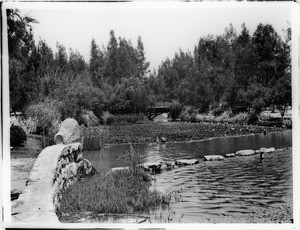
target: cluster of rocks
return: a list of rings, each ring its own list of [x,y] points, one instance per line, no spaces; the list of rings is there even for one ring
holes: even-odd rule
[[[163,170],[171,170],[171,169],[180,167],[190,165],[198,164],[200,161],[196,159],[183,159],[181,160],[170,161],[158,162],[149,162],[140,165],[145,171],[149,171],[155,173],[157,173]]]
[[[53,185],[55,188],[53,200],[54,205],[56,210],[60,210],[60,201],[62,197],[62,192],[67,188],[78,180],[86,177],[94,175],[98,173],[96,169],[92,166],[91,162],[86,159],[82,157],[82,146],[79,142],[67,145],[58,158],[58,160],[54,175],[53,176]]]
[[[200,159],[180,159],[182,160],[166,161],[159,161],[147,162],[138,166],[148,172],[150,172],[154,174],[159,173],[163,171],[174,169],[180,167],[191,165],[194,165],[200,163]],[[204,161],[221,161],[225,159],[223,158],[229,158],[237,156],[249,156],[253,155],[258,154],[270,153],[275,151],[275,148],[271,147],[273,148],[260,148],[260,150],[256,150],[256,151],[248,149],[246,150],[240,150],[234,153],[230,153],[223,155],[225,156],[219,155],[206,155],[201,159]],[[112,171],[127,169],[123,167],[118,167],[120,168],[113,168]]]
[[[91,162],[84,158],[82,154],[82,144],[78,141],[81,141],[81,135],[79,126],[76,120],[72,119],[66,119],[61,125],[60,129],[56,135],[55,133],[54,140],[56,144],[62,144],[66,146],[58,157],[57,164],[54,174],[53,179],[53,185],[55,189],[53,200],[56,211],[60,209],[60,201],[62,197],[62,192],[67,188],[78,180],[85,177],[94,175],[98,173],[96,169],[92,166]]]
[[[262,153],[262,154],[265,153],[270,153],[275,151],[275,148],[273,147],[269,148],[260,148],[259,150],[255,150],[255,151],[250,149],[244,150],[240,150],[235,153],[231,153],[225,154],[225,156],[226,158],[238,156],[249,156]]]

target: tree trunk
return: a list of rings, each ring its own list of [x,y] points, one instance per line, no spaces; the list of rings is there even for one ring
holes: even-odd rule
[[[43,127],[43,148],[45,148],[45,127]]]
[[[284,115],[286,110],[286,106],[283,106],[282,110],[281,111],[281,117],[282,123],[284,119]]]

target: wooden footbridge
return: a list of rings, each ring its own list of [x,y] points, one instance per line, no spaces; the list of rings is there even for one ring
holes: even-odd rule
[[[157,105],[150,107],[147,108],[147,116],[149,120],[153,120],[156,116],[160,115],[160,114],[169,112],[169,108],[171,107],[167,104],[163,105]]]

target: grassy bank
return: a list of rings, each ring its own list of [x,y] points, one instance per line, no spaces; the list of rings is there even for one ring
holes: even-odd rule
[[[122,170],[101,172],[94,176],[77,182],[71,186],[62,194],[61,207],[57,214],[61,222],[76,222],[79,217],[84,218],[88,217],[97,218],[97,214],[106,215],[111,215],[115,216],[122,215],[148,215],[150,212],[159,208],[164,209],[170,205],[171,198],[171,194],[163,194],[152,188],[152,177],[141,168],[137,167],[140,163],[140,157],[138,152],[137,152],[131,147],[130,151],[128,151],[124,159],[125,164],[129,167]]]
[[[261,133],[265,130],[266,132],[283,131],[285,128],[255,126],[240,124],[216,123],[186,123],[182,122],[178,123],[171,122],[169,123],[156,123],[142,124],[120,125],[104,126],[100,127],[88,128],[90,133],[96,133],[102,131],[102,141],[106,144],[133,143],[147,143],[156,142],[157,137],[165,137],[168,142],[176,142],[183,141],[200,140],[213,137],[228,136],[241,135],[255,133]]]
[[[121,214],[147,214],[151,211],[161,207],[163,208],[168,206],[172,196],[162,194],[154,190],[150,190],[151,184],[151,176],[139,169],[130,170],[121,170],[102,175],[99,174],[80,182],[78,182],[66,190],[61,201],[61,208],[58,215],[61,222],[75,222],[79,219],[88,216],[97,216],[97,214],[112,214],[116,215]]]

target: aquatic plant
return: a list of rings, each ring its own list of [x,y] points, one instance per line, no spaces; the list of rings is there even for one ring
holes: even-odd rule
[[[111,171],[107,173],[96,175],[88,179],[76,183],[70,187],[63,193],[61,203],[61,208],[58,214],[60,218],[64,219],[66,212],[70,216],[69,214],[91,212],[95,214],[103,213],[108,214],[141,214],[150,213],[150,211],[159,208],[164,208],[170,205],[172,194],[163,194],[151,188],[151,176],[139,167],[140,161],[139,153],[130,146],[130,150],[126,152],[124,162],[128,167],[121,170]]]
[[[83,147],[84,150],[97,150],[102,148],[103,146],[103,142],[104,132],[101,128],[97,127],[94,127],[86,128],[82,126],[81,129],[81,136],[82,136],[81,140]]]

